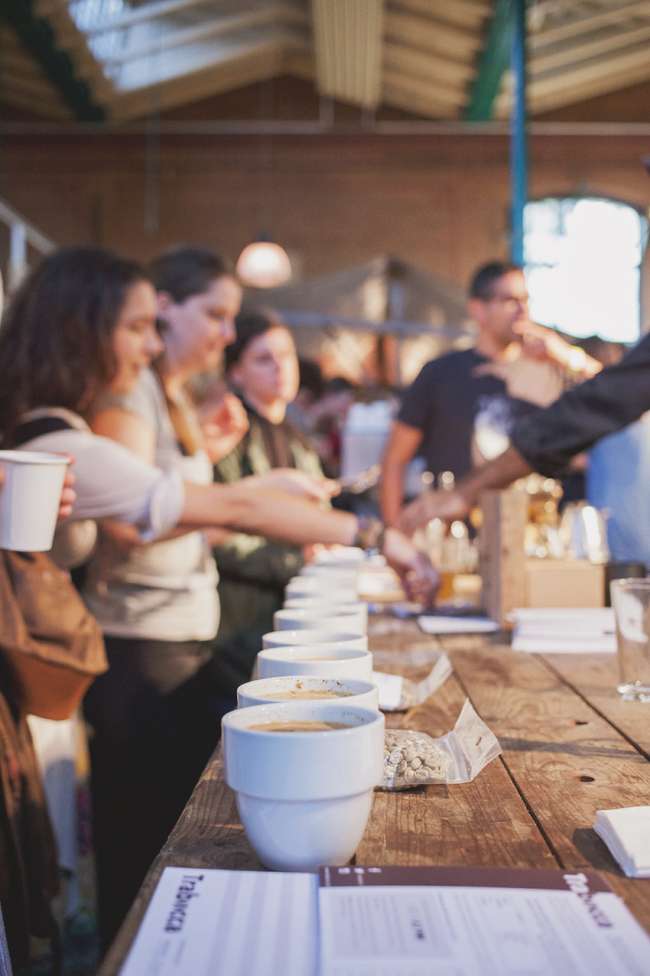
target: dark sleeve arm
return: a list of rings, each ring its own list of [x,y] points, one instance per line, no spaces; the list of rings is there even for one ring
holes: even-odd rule
[[[607,368],[590,380],[568,391],[547,409],[521,419],[515,426],[511,439],[513,445],[533,469],[549,476],[555,476],[563,472],[574,455],[592,446],[597,440],[622,428],[635,421],[650,408],[650,334],[641,340],[618,364]]]

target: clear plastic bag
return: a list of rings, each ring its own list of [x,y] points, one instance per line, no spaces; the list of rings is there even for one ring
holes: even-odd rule
[[[373,679],[377,685],[379,693],[379,706],[382,711],[404,711],[421,704],[437,691],[452,673],[452,667],[446,654],[441,653],[434,666],[426,677],[420,681],[413,681],[398,675],[389,674],[382,672],[373,671]]]
[[[384,777],[381,788],[388,790],[397,790],[438,783],[455,784],[470,782],[479,774],[484,767],[501,753],[501,747],[496,737],[478,715],[467,698],[453,730],[438,738],[434,738],[423,732],[412,730],[386,730],[384,752]]]

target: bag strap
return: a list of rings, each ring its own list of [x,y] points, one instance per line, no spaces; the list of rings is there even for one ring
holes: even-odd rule
[[[18,447],[40,436],[57,431],[72,429],[71,425],[63,418],[56,416],[43,416],[34,419],[25,421],[21,423],[15,428],[12,440],[14,447]]]

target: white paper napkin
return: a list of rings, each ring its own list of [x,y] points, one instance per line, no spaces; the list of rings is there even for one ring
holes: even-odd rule
[[[635,878],[650,878],[650,806],[639,806],[597,811],[594,829],[604,842],[627,876]]]

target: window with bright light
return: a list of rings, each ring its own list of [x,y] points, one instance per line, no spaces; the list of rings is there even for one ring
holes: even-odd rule
[[[527,203],[525,210],[525,267],[530,299],[530,315],[533,320],[551,326],[576,337],[599,335],[606,339],[622,342],[636,342],[640,332],[640,301],[641,267],[648,236],[648,220],[632,206],[610,199],[591,197],[574,198],[547,198]]]

